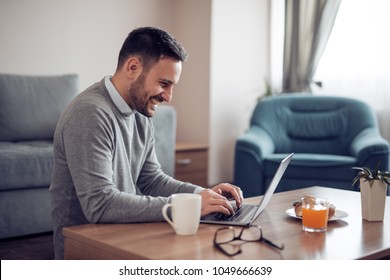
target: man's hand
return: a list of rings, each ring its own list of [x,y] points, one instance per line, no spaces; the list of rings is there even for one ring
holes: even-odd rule
[[[241,207],[243,197],[241,189],[238,187],[227,183],[223,183],[215,186],[213,188],[204,190],[200,194],[202,197],[202,208],[201,215],[203,216],[213,212],[220,212],[226,215],[231,215],[235,213],[234,209],[229,201],[230,200],[235,200],[237,208]]]

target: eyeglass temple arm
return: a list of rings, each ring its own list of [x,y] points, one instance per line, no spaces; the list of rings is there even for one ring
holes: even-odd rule
[[[220,244],[216,242],[214,242],[214,246],[219,250],[226,255],[232,257],[230,256],[234,256],[241,253],[242,252],[240,247],[238,251],[234,253],[230,253],[224,250],[222,246],[220,245],[230,243],[228,242],[222,243]]]
[[[262,236],[261,241],[263,241],[269,245],[276,248],[280,250],[283,250],[284,248],[284,244],[283,244],[280,246],[267,239],[263,237]]]

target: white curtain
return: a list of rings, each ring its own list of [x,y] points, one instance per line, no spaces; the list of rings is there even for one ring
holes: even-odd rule
[[[283,78],[283,92],[300,92],[302,91],[311,92],[312,77],[314,73],[332,30],[341,0],[286,0],[285,4],[285,26],[284,49]]]
[[[377,112],[382,134],[390,142],[390,18],[390,1],[386,0],[342,0],[332,32],[325,50],[313,78],[322,82],[322,88],[312,88],[315,94],[348,96],[364,101],[372,106]]]

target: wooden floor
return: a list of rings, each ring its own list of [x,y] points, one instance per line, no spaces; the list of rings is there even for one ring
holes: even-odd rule
[[[54,259],[53,239],[53,235],[50,231],[49,233],[40,234],[22,237],[5,239],[0,239],[0,260],[49,260]]]

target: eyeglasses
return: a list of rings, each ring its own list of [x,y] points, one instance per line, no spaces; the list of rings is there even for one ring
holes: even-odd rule
[[[224,227],[219,229],[215,232],[214,239],[214,246],[218,249],[225,254],[229,256],[234,256],[242,252],[241,249],[241,245],[232,243],[234,241],[239,240],[247,242],[252,242],[263,241],[267,244],[277,249],[281,250],[285,249],[283,244],[280,246],[265,238],[263,236],[261,227],[254,225],[255,226],[246,227],[241,230],[238,236],[235,235],[235,231],[233,227]]]

